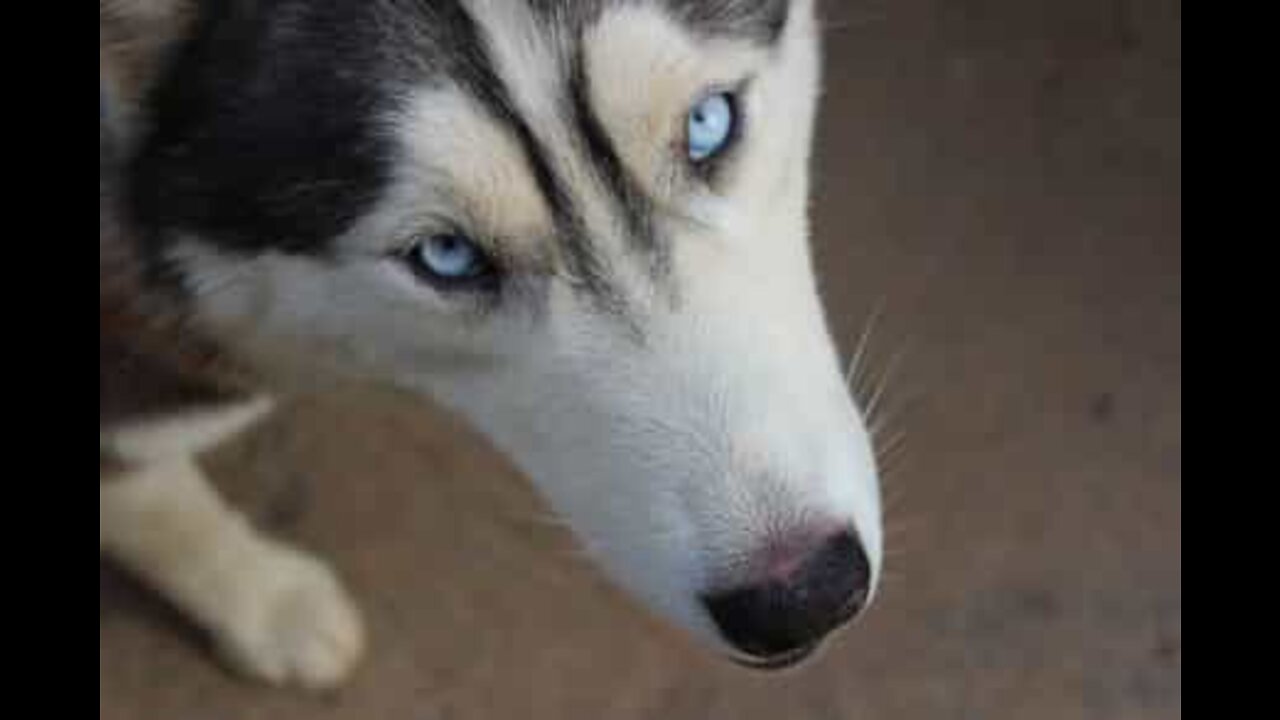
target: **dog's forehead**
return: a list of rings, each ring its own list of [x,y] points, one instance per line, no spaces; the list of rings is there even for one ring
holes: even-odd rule
[[[698,52],[713,44],[755,48],[775,42],[785,22],[788,3],[743,0],[704,2],[511,2],[507,0],[465,0],[465,13],[471,18],[480,46],[461,81],[518,140],[524,161],[554,219],[554,241],[570,275],[608,306],[621,303],[620,275],[636,275],[661,281],[670,265],[670,246],[655,223],[655,208],[662,200],[653,180],[658,173],[672,174],[670,150],[683,132],[683,118],[691,101],[715,81],[740,80],[741,63],[723,62],[733,54]]]
[[[632,72],[606,76],[602,69],[637,67],[632,50],[592,32],[638,9],[692,37],[729,40],[757,46],[775,42],[787,18],[787,0],[392,0],[323,2],[278,0],[267,3],[209,3],[167,77],[152,96],[154,128],[133,168],[137,217],[157,228],[187,232],[230,250],[322,253],[387,197],[406,154],[389,117],[404,117],[405,106],[425,88],[451,87],[463,93],[510,142],[502,149],[538,194],[569,273],[608,304],[614,301],[606,258],[617,254],[598,245],[612,239],[635,252],[659,272],[667,260],[652,223],[652,201],[628,154],[627,138],[590,84],[589,71],[600,75],[596,89],[646,81]]]
[[[692,30],[708,35],[736,37],[762,43],[771,43],[776,40],[786,22],[790,0],[528,0],[527,5],[534,13],[545,21],[569,28],[579,29],[597,20],[602,14],[629,6],[649,6],[669,14],[673,19]]]
[[[465,33],[481,43],[455,73],[416,88],[395,124],[403,144],[409,148],[404,161],[429,171],[432,178],[457,182],[449,191],[469,204],[489,207],[490,213],[469,213],[503,236],[550,224],[548,214],[582,212],[587,225],[597,227],[612,220],[610,209],[599,206],[602,183],[623,194],[622,211],[634,232],[641,230],[644,195],[660,194],[652,176],[670,168],[672,136],[682,130],[682,119],[693,99],[710,87],[726,86],[741,78],[758,54],[732,42],[720,44],[719,52],[708,52],[708,44],[663,6],[615,3],[590,13],[581,2],[566,5],[578,14],[569,19],[548,4],[524,6],[502,0],[468,0],[467,9],[476,24]],[[495,203],[494,190],[515,192],[514,202]],[[531,202],[529,187],[538,189],[546,203]],[[564,207],[570,200],[585,207]]]

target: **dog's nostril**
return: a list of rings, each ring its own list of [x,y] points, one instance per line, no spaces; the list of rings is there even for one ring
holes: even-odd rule
[[[705,594],[702,599],[722,635],[737,649],[755,658],[769,658],[812,646],[831,631],[856,615],[866,603],[870,581],[870,567],[866,554],[852,533],[842,532],[831,537],[800,562],[794,570],[779,577],[768,577],[755,582]]]

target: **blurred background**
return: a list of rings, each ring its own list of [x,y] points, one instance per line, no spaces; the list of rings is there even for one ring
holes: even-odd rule
[[[209,458],[211,473],[261,524],[332,559],[366,612],[373,652],[348,687],[326,698],[266,689],[231,676],[207,655],[204,641],[163,604],[104,563],[100,572],[100,714],[102,718],[675,718],[984,718],[1181,718],[1181,8],[1179,0],[825,0],[827,76],[814,160],[815,254],[832,327],[847,355],[878,307],[864,392],[884,384],[888,576],[873,608],[812,662],[782,675],[758,675],[711,656],[648,615],[598,575],[510,466],[456,420],[403,400],[349,391],[296,402],[264,426]]]

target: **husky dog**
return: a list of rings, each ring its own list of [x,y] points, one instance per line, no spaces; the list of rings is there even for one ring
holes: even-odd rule
[[[336,685],[350,673],[366,646],[360,616],[335,574],[320,560],[260,533],[215,494],[193,457],[270,412],[274,398],[319,375],[371,380],[432,398],[465,417],[521,468],[607,574],[655,612],[739,663],[770,668],[795,664],[870,602],[880,573],[882,538],[877,470],[864,421],[849,395],[818,297],[808,243],[808,164],[819,77],[819,46],[812,0],[100,0],[100,543],[102,551],[168,598],[207,633],[235,667],[267,681],[315,688]]]

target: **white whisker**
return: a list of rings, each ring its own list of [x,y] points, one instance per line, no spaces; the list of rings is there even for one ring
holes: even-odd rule
[[[883,296],[876,303],[869,314],[845,372],[845,385],[850,388],[856,399],[860,384],[858,380],[873,329],[881,316],[886,302]]]

